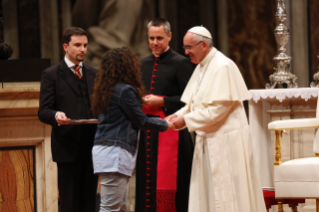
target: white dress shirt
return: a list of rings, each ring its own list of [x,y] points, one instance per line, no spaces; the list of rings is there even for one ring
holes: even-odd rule
[[[74,66],[77,64],[75,64],[68,59],[67,58],[65,55],[64,59],[67,65],[75,75],[75,71]],[[83,75],[82,70],[83,64],[81,61],[78,65],[81,67],[80,69],[81,77]]]

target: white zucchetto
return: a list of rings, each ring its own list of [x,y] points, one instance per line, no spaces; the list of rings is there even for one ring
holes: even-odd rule
[[[188,30],[188,31],[198,35],[203,36],[207,38],[212,39],[212,37],[210,33],[205,27],[200,26],[196,26],[192,28]]]

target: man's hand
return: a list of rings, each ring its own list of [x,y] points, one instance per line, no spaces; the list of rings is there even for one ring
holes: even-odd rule
[[[68,119],[64,112],[57,112],[56,115],[56,120],[59,126],[60,125],[64,125],[69,123],[70,121],[69,117]]]
[[[166,106],[164,104],[164,99],[163,97],[159,97],[151,94],[150,95],[146,95],[144,98],[144,105],[151,107],[162,107]]]
[[[172,124],[174,125],[176,129],[180,129],[184,127],[186,124],[183,116],[178,116],[180,117],[177,117],[173,119],[170,120],[172,120]]]

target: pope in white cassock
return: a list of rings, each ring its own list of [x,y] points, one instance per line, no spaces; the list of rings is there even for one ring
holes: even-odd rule
[[[186,55],[188,55],[193,63],[198,64],[181,98],[182,101],[186,103],[186,106],[167,118],[179,129],[186,126],[190,132],[196,131],[196,142],[193,160],[190,189],[189,204],[189,212],[265,212],[266,210],[258,175],[255,167],[252,150],[249,127],[242,101],[249,99],[250,96],[241,74],[235,63],[213,47],[212,37],[208,30],[203,27],[193,27],[186,34],[184,38],[184,47]]]

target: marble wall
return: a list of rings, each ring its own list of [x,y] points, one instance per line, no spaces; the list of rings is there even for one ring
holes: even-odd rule
[[[269,82],[268,76],[273,73],[275,64],[273,61],[273,57],[277,54],[276,43],[273,32],[276,25],[276,21],[274,15],[276,11],[276,1],[262,0],[257,1],[253,0],[228,0],[228,46],[229,56],[238,66],[242,74],[249,89],[265,88],[265,84]]]
[[[3,210],[4,204],[0,206],[0,211],[31,211],[29,210],[24,210],[23,205],[28,206],[28,208],[35,208],[40,212],[58,212],[57,169],[56,164],[52,161],[51,148],[51,126],[41,123],[37,117],[37,113],[39,105],[39,99],[40,83],[4,83],[4,87],[0,89],[0,176],[3,176],[3,173],[10,174],[11,177],[15,173],[15,179],[9,178],[10,189],[3,188],[3,181],[5,178],[0,177],[0,203],[8,196],[8,192],[12,193],[11,198],[11,202],[18,201],[24,198],[25,200],[17,203],[18,210]],[[16,150],[24,148],[26,146],[32,146],[33,152],[36,162],[32,168],[29,166],[32,162],[30,156],[28,160],[20,160],[20,167],[18,159],[30,155],[29,152],[24,152],[20,150],[16,152],[8,151],[2,151],[3,149],[12,148]],[[31,179],[26,177],[26,173],[30,174],[33,168],[35,173],[32,177],[32,182],[30,182]],[[35,196],[35,202],[34,206],[30,203],[34,190]],[[36,189],[32,190],[33,182],[36,186]],[[27,184],[26,180],[29,180],[29,184]],[[11,192],[17,192],[16,195]]]
[[[19,149],[11,148],[0,148],[0,212],[12,211],[23,212],[34,212],[35,198],[34,194],[35,188],[34,181],[35,183],[35,173],[34,166],[35,168],[34,154],[35,152],[33,147],[23,148]]]

